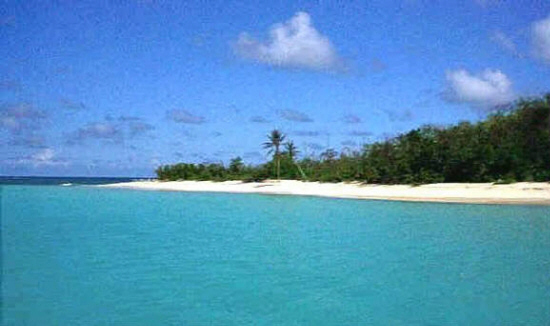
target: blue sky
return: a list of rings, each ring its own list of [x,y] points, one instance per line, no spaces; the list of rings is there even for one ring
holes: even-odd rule
[[[412,0],[378,1],[273,1],[260,4],[255,1],[174,1],[152,0],[108,1],[5,1],[0,4],[0,175],[151,176],[157,165],[179,162],[228,162],[231,157],[242,156],[246,163],[263,163],[267,156],[260,146],[272,128],[280,128],[298,147],[302,155],[317,155],[329,147],[359,149],[363,143],[379,140],[428,123],[441,126],[484,118],[492,109],[521,97],[535,96],[550,91],[550,1],[464,0],[460,1]]]

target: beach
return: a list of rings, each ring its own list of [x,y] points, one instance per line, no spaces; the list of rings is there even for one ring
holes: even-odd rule
[[[468,203],[487,204],[521,204],[550,205],[550,183],[536,182],[524,182],[498,185],[491,183],[450,183],[430,184],[417,186],[405,185],[382,185],[358,183],[331,183],[305,182],[293,180],[270,180],[259,182],[227,181],[223,182],[201,181],[139,181],[102,185],[100,187],[166,191],[203,192],[245,193],[273,195],[294,195],[375,200],[389,200],[427,202]]]

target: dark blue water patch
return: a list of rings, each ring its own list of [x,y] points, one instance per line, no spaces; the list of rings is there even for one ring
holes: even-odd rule
[[[143,180],[147,180],[148,178],[113,177],[45,177],[23,176],[0,176],[0,185],[92,185],[116,183]]]

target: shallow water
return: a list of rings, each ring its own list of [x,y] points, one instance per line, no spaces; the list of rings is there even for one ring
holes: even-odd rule
[[[550,325],[550,207],[536,206],[433,204],[351,200],[305,197],[159,192],[76,187],[11,185],[1,187],[2,267],[2,309],[3,325],[383,325]]]

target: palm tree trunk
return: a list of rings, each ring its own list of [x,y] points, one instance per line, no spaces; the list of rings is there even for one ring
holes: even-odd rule
[[[294,162],[294,163],[298,169],[301,175],[303,181],[307,181],[307,177],[306,175],[301,168],[297,162]]]
[[[277,158],[276,156],[277,162],[277,180],[280,180],[280,158],[278,153],[276,154]]]

